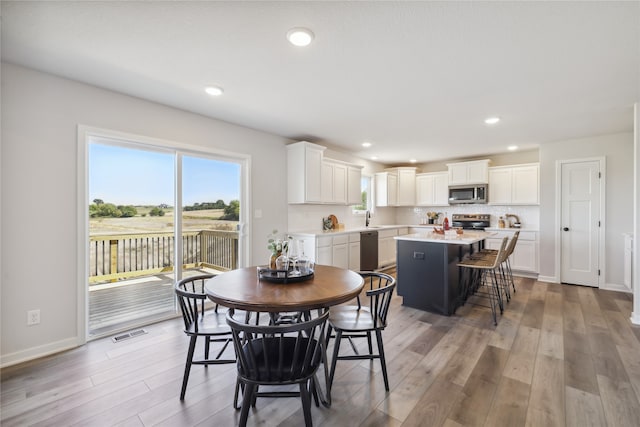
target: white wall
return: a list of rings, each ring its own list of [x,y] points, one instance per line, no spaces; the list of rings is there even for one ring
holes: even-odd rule
[[[633,145],[633,133],[622,133],[541,144],[540,150],[540,195],[541,199],[540,210],[540,277],[559,278],[559,266],[556,266],[555,240],[556,184],[556,161],[564,160],[599,157],[606,156],[606,234],[605,238],[606,268],[605,284],[623,285],[623,258],[624,250],[622,233],[633,231],[633,172],[634,168]]]
[[[282,138],[180,110],[9,64],[2,63],[1,72],[2,95],[1,220],[1,353],[1,364],[5,365],[75,345],[79,340],[77,328],[77,277],[78,271],[76,239],[78,229],[76,184],[77,180],[77,125],[84,125],[198,146],[251,155],[251,199],[252,209],[261,209],[264,217],[251,223],[253,259],[262,260],[267,233],[274,228],[285,230],[287,225],[286,191],[275,191],[286,185],[286,168],[272,168],[287,155],[284,147],[287,141]],[[26,327],[26,311],[37,308],[41,309],[41,325]]]

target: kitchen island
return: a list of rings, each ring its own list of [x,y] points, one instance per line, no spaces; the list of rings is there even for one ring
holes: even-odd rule
[[[397,294],[403,297],[403,305],[445,315],[454,314],[457,307],[463,303],[462,287],[460,269],[457,265],[459,261],[470,254],[482,248],[483,241],[494,233],[479,231],[465,231],[460,236],[453,231],[448,231],[445,235],[429,232],[404,235],[395,237],[397,248]]]

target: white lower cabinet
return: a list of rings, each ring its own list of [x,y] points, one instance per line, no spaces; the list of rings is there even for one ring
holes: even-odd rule
[[[361,248],[360,237],[360,233],[350,233],[349,236],[349,257],[348,255],[349,264],[348,268],[351,270],[358,271],[360,270],[360,252]]]
[[[387,229],[378,231],[378,268],[382,268],[396,263],[396,243],[394,237],[398,235],[398,229]]]
[[[354,233],[342,234],[331,236],[311,236],[307,235],[303,236],[292,233],[294,239],[304,240],[304,247],[305,255],[317,264],[328,265],[348,269],[359,270],[360,266],[360,233]]]
[[[533,231],[521,231],[513,253],[510,259],[511,268],[515,272],[534,273],[538,273],[538,251],[537,232]],[[502,231],[497,231],[496,234],[485,240],[485,246],[490,249],[499,249],[502,239],[506,236],[511,239],[516,230],[509,229]]]

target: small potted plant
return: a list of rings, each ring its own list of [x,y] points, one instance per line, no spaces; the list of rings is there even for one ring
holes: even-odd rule
[[[268,236],[268,243],[267,247],[271,254],[269,268],[276,269],[276,260],[283,252],[286,253],[288,247],[289,241],[291,237],[286,235],[284,239],[277,238],[278,230],[274,229]]]
[[[428,223],[430,224],[434,224],[435,222],[441,214],[441,212],[429,211],[426,214],[428,219]]]

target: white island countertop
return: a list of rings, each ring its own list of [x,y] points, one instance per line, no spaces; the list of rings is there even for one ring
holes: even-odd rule
[[[393,237],[397,240],[415,241],[431,243],[457,244],[462,245],[470,245],[481,241],[496,234],[492,232],[474,231],[464,231],[464,233],[460,235],[456,234],[454,230],[445,232],[445,234],[439,234],[432,232],[417,233]]]

